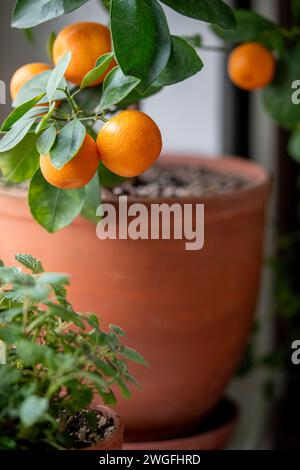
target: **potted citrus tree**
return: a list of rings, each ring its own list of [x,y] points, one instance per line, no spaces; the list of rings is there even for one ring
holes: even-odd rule
[[[162,440],[197,434],[199,421],[216,406],[239,361],[251,327],[258,288],[263,244],[264,215],[269,189],[269,177],[261,167],[237,158],[218,159],[163,157],[158,165],[143,175],[160,156],[163,138],[158,127],[151,117],[136,109],[128,109],[165,87],[187,79],[201,70],[203,64],[194,46],[201,45],[198,37],[181,37],[171,35],[162,4],[166,4],[180,14],[216,25],[227,31],[235,31],[237,19],[224,1],[132,0],[114,0],[105,2],[109,9],[109,27],[95,23],[70,24],[49,42],[53,64],[36,63],[23,66],[12,76],[11,89],[15,108],[2,125],[3,138],[0,143],[0,167],[7,183],[14,186],[1,190],[0,227],[5,234],[0,255],[7,257],[15,251],[34,252],[61,270],[74,273],[76,279],[69,293],[79,309],[90,308],[116,324],[121,318],[133,343],[149,360],[153,371],[135,370],[144,386],[143,393],[135,392],[135,408],[119,402],[119,409],[125,420],[128,440]],[[183,211],[185,205],[203,203],[205,207],[205,244],[202,250],[187,251],[182,239],[147,239],[141,234],[134,239],[97,239],[94,225],[82,217],[98,221],[96,210],[99,205],[101,188],[104,201],[111,203],[119,212],[118,195],[128,195],[131,211],[141,202],[150,210],[152,204],[166,203],[171,213],[176,202]],[[17,0],[11,25],[18,28],[30,28],[76,9],[87,1],[51,2]],[[172,397],[185,396],[186,406]],[[13,184],[24,182],[26,187],[18,190]],[[174,221],[170,220],[170,228],[174,230]],[[79,256],[80,266],[74,261]]]
[[[105,404],[114,405],[116,400],[113,388],[118,385],[126,396],[130,395],[128,384],[136,382],[129,372],[126,360],[135,360],[145,365],[143,358],[135,351],[124,346],[120,338],[124,335],[123,329],[111,324],[109,332],[102,331],[96,315],[76,313],[66,297],[66,286],[69,280],[65,274],[45,272],[39,260],[27,255],[16,255],[17,260],[27,268],[27,273],[15,268],[0,266],[0,353],[0,402],[1,406],[0,429],[0,449],[23,450],[38,448],[43,450],[52,449],[73,449],[116,450],[122,448],[123,438],[123,424],[118,415],[110,408],[93,404],[94,396],[99,395]]]

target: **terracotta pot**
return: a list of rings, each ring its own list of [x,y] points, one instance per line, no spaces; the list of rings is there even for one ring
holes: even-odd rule
[[[132,367],[133,372],[143,385],[142,389],[134,391],[132,400],[120,402],[118,409],[124,420],[128,440],[155,440],[180,436],[184,428],[187,435],[196,432],[199,420],[211,411],[220,399],[241,358],[251,328],[258,290],[262,256],[265,211],[270,185],[267,173],[259,165],[237,158],[208,159],[183,157],[167,157],[160,162],[165,165],[187,164],[193,167],[207,167],[217,171],[239,176],[248,182],[243,189],[216,195],[175,201],[182,203],[205,203],[205,247],[199,251],[185,251],[185,240],[98,240],[92,224],[80,218],[69,227],[53,235],[46,232],[31,217],[24,196],[14,192],[2,191],[0,197],[0,257],[11,264],[15,253],[31,253],[41,259],[47,269],[72,273],[72,286],[70,292],[76,308],[97,312],[104,322],[119,324],[128,334],[128,343],[141,352],[150,363],[150,368]]]
[[[212,411],[207,417],[200,422],[197,431],[193,435],[158,441],[135,442],[124,444],[123,450],[221,450],[227,445],[234,431],[238,417],[238,409],[235,403],[227,399],[223,399]]]
[[[119,416],[115,411],[108,407],[104,406],[98,406],[95,408],[105,415],[112,418],[114,422],[116,427],[116,431],[107,438],[98,442],[98,443],[83,450],[121,450],[123,446],[124,432],[124,426],[122,421]]]

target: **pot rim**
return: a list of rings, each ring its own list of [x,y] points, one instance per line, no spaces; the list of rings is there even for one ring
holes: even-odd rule
[[[270,192],[271,184],[271,179],[268,173],[263,167],[256,163],[239,157],[231,156],[223,156],[216,158],[202,156],[188,155],[184,156],[164,155],[159,159],[159,164],[166,167],[170,166],[187,165],[194,167],[204,167],[217,173],[230,174],[242,178],[248,182],[244,187],[227,191],[222,193],[212,194],[200,196],[170,198],[160,197],[151,199],[140,197],[128,196],[128,202],[131,204],[136,202],[149,207],[153,204],[158,204],[167,203],[171,205],[175,203],[184,204],[205,204],[205,216],[206,222],[222,217],[228,217],[242,212],[246,213],[255,210],[264,210]],[[10,216],[31,217],[29,209],[24,214],[24,206],[20,207],[20,199],[24,204],[27,195],[27,191],[20,189],[12,189],[0,188],[0,197],[6,198],[15,203],[12,208],[11,204],[6,209],[6,204],[0,204],[1,209],[0,212],[5,213]],[[80,216],[71,224],[90,224],[90,222]],[[114,198],[104,198],[104,202],[117,205],[118,197]]]
[[[101,450],[103,445],[103,449],[109,449],[114,442],[117,436],[123,436],[124,432],[124,424],[117,412],[111,408],[107,406],[103,405],[92,405],[91,410],[100,411],[113,419],[116,427],[116,430],[107,438],[100,440],[95,444],[83,449],[84,450]]]

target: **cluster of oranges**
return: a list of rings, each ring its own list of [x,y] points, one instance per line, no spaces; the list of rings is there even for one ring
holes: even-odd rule
[[[93,177],[101,160],[106,167],[120,176],[131,177],[142,173],[154,163],[161,153],[162,145],[161,133],[155,122],[145,113],[135,110],[127,110],[121,112],[106,122],[98,134],[96,142],[87,134],[77,155],[59,170],[52,164],[50,155],[41,155],[40,160],[41,170],[46,180],[52,185],[63,189],[67,188],[72,189],[85,186]],[[53,59],[55,66],[67,52],[72,51],[72,58],[65,74],[66,79],[76,85],[80,85],[84,77],[94,66],[100,56],[111,51],[111,42],[109,29],[105,26],[97,23],[86,22],[73,24],[63,29],[56,38],[53,47]],[[15,72],[11,80],[10,88],[12,100],[15,100],[20,89],[33,77],[52,68],[50,64],[38,63],[32,63],[23,66]],[[100,84],[111,69],[117,64],[113,61],[105,72],[92,86]]]
[[[100,131],[95,141],[87,134],[78,154],[62,168],[58,169],[52,164],[50,155],[40,156],[40,166],[45,179],[51,184],[60,188],[78,188],[87,184],[93,177],[101,160],[106,167],[120,176],[131,177],[142,173],[154,163],[160,154],[162,146],[161,134],[159,128],[151,118],[142,112],[134,110],[125,110],[107,121]],[[111,42],[109,29],[105,26],[97,23],[84,22],[70,25],[63,29],[56,38],[53,47],[53,59],[55,66],[67,52],[72,51],[72,58],[65,75],[67,80],[79,86],[86,74],[94,67],[97,60],[100,56],[111,51]],[[263,87],[272,81],[276,66],[274,57],[268,49],[258,43],[250,42],[236,47],[230,55],[228,65],[228,74],[234,84],[243,89],[248,91]],[[25,65],[16,71],[12,78],[10,87],[12,99],[15,99],[21,87],[33,77],[47,70],[52,69],[50,65],[42,63],[34,63]],[[92,86],[102,83],[108,72],[117,64],[113,61],[108,69]]]

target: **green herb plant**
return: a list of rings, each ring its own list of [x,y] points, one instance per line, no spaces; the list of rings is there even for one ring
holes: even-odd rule
[[[141,355],[134,350],[122,344],[124,333],[118,326],[110,325],[108,332],[102,331],[95,315],[75,312],[67,298],[66,287],[69,279],[66,275],[50,272],[45,272],[40,262],[30,255],[17,255],[16,258],[27,270],[1,265],[0,270],[0,449],[29,449],[37,447],[41,449],[63,449],[72,448],[73,441],[65,431],[65,416],[73,416],[80,412],[87,412],[93,418],[92,402],[96,393],[105,404],[116,404],[114,389],[119,388],[125,397],[130,397],[129,384],[138,384],[128,371],[127,360],[146,365]]]

